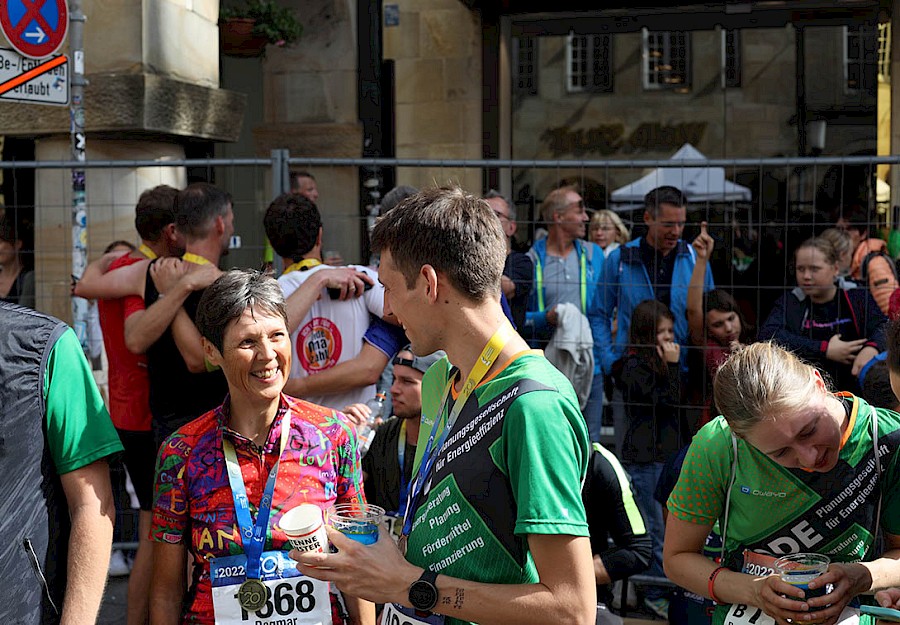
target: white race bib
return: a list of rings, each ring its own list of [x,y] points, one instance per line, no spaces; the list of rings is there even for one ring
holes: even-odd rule
[[[774,619],[765,613],[759,608],[742,604],[731,604],[724,621],[724,625],[775,625]],[[846,607],[841,614],[836,625],[858,625],[860,621],[858,609]]]
[[[237,599],[237,593],[241,583],[246,580],[246,558],[244,554],[210,560],[210,572],[216,625],[261,625],[271,623],[293,622],[297,625],[332,625],[332,615],[328,584],[302,575],[296,568],[296,563],[281,551],[267,551],[262,553],[260,573],[261,579],[267,590],[266,604],[258,611],[248,612],[241,607]]]
[[[444,621],[443,615],[432,614],[428,616],[416,616],[413,610],[391,603],[385,605],[382,615],[381,625],[443,625]]]

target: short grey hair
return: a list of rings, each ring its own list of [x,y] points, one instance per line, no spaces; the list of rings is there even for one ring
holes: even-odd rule
[[[381,200],[380,205],[379,214],[384,215],[397,206],[401,202],[407,198],[417,193],[418,189],[414,187],[406,185],[401,185],[394,188],[387,192]]]
[[[516,209],[514,203],[505,195],[494,189],[490,189],[484,196],[483,199],[488,200],[488,199],[499,198],[503,200],[507,204],[509,212],[508,217],[509,221],[516,221]]]
[[[272,315],[281,317],[287,325],[287,313],[283,291],[276,280],[259,271],[234,269],[224,273],[204,291],[199,303],[195,322],[200,333],[222,353],[225,332],[229,324],[242,316],[245,310],[264,311]]]

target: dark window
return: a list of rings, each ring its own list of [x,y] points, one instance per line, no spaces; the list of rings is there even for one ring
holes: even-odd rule
[[[644,28],[643,53],[644,62],[643,67],[644,88],[649,90],[670,89],[687,92],[691,85],[690,65],[690,33],[682,31],[650,31]]]
[[[726,88],[741,87],[741,43],[740,30],[727,29],[722,31],[723,73],[723,83]]]
[[[848,93],[869,92],[874,94],[877,82],[877,70],[878,40],[875,25],[844,26],[845,60],[845,88]]]
[[[520,96],[531,95],[537,95],[537,39],[533,37],[515,37],[513,41],[513,48],[514,88],[515,94]]]
[[[567,42],[567,91],[571,93],[584,92],[601,92],[605,93],[613,91],[612,65],[612,35],[569,35]]]

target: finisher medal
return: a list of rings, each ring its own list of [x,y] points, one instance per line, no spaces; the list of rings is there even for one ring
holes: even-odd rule
[[[263,583],[257,579],[246,579],[240,586],[238,590],[237,597],[240,606],[248,612],[255,612],[261,609],[266,605],[267,595],[267,589]]]

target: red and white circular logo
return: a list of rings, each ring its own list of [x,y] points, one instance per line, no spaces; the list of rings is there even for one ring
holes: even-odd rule
[[[296,351],[299,356],[301,365],[308,374],[312,374],[333,367],[339,360],[342,350],[342,341],[339,329],[331,320],[321,317],[315,317],[302,327],[299,332],[296,345]]]

